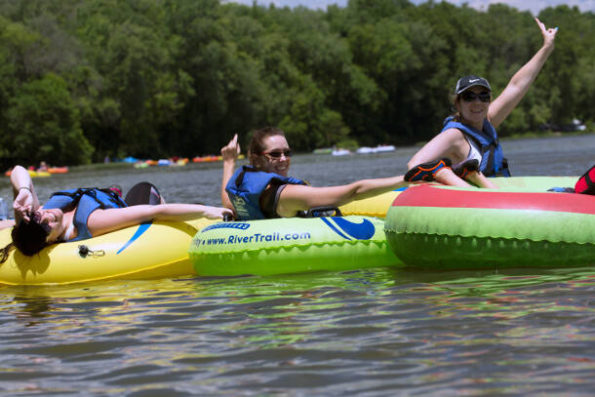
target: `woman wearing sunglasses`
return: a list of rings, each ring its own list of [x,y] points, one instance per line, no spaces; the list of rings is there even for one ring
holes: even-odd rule
[[[158,200],[151,200],[151,190],[146,201],[147,205],[130,205],[115,192],[108,189],[85,188],[54,193],[45,204],[41,207],[28,171],[21,166],[15,166],[10,177],[15,198],[13,204],[16,225],[11,229],[12,243],[0,250],[0,258],[6,260],[9,251],[13,245],[25,255],[32,256],[47,246],[57,242],[82,240],[152,220],[160,220],[181,221],[201,216],[213,219],[221,219],[227,214],[232,215],[229,209],[193,204],[152,204],[162,202],[160,196]],[[134,186],[129,193],[135,191]],[[129,199],[130,194],[125,198]]]
[[[267,127],[254,132],[249,146],[248,155],[250,165],[242,167],[234,171],[237,157],[241,151],[236,134],[232,139],[221,151],[223,158],[223,177],[221,195],[224,206],[235,211],[236,219],[245,220],[300,216],[316,208],[336,208],[351,201],[369,197],[401,187],[406,185],[403,176],[362,180],[347,185],[328,187],[311,187],[302,180],[288,176],[291,160],[291,151],[283,131],[277,128]]]
[[[481,77],[472,75],[463,77],[456,83],[454,103],[456,113],[446,119],[442,131],[417,152],[408,163],[409,168],[415,171],[415,176],[408,180],[437,180],[441,182],[444,177],[453,178],[453,170],[459,176],[483,187],[496,187],[484,176],[510,176],[506,160],[503,156],[496,129],[507,117],[527,92],[553,50],[557,28],[548,28],[536,17],[536,22],[540,29],[543,37],[543,45],[537,52],[512,78],[502,93],[492,101],[492,90],[487,80]]]

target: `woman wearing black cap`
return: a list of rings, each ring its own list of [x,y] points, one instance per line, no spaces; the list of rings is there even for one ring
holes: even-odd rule
[[[521,100],[535,79],[554,48],[554,44],[557,28],[547,29],[541,21],[535,18],[543,37],[543,45],[537,52],[512,78],[502,93],[492,101],[492,90],[487,80],[481,77],[472,75],[460,78],[456,84],[454,104],[457,112],[445,120],[443,130],[430,141],[412,157],[408,164],[409,169],[408,180],[435,180],[453,185],[452,179],[457,175],[483,187],[496,187],[484,176],[510,176],[506,161],[503,157],[496,130]],[[457,186],[468,185],[458,178]]]

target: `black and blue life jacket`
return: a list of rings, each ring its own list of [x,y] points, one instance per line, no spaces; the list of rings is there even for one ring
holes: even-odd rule
[[[88,219],[91,213],[97,209],[122,208],[127,207],[126,202],[117,194],[109,189],[91,188],[79,188],[66,190],[53,193],[50,198],[43,206],[44,209],[53,209],[57,208],[66,211],[72,210],[75,206],[76,208],[73,220],[73,224],[77,228],[78,234],[75,238],[68,241],[75,241],[87,239],[92,237],[87,224]]]
[[[450,116],[445,119],[443,128],[441,132],[451,128],[455,128],[461,131],[466,136],[470,138],[479,146],[482,157],[481,163],[479,168],[482,173],[487,176],[502,176],[511,177],[507,161],[503,156],[503,151],[498,139],[498,135],[493,125],[487,119],[484,121],[483,130],[481,131],[455,120],[453,116]]]
[[[251,166],[244,166],[236,170],[226,186],[226,191],[230,200],[234,207],[238,220],[267,219],[260,206],[260,198],[265,189],[272,183],[280,185],[287,184],[295,184],[306,185],[306,182],[296,178],[290,177],[285,177],[278,174],[265,172],[256,170]]]

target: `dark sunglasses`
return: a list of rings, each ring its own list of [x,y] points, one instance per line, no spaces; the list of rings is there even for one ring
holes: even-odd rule
[[[477,93],[470,91],[466,91],[461,94],[461,98],[466,102],[471,102],[475,100],[475,99],[479,99],[482,102],[490,102],[491,98],[490,92],[485,91],[478,93]]]
[[[285,150],[283,151],[278,151],[264,152],[260,154],[264,155],[269,156],[276,159],[280,158],[284,155],[287,159],[288,158],[292,156],[292,154],[291,150]]]

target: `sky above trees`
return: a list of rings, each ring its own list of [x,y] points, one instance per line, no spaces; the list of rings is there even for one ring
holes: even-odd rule
[[[586,12],[588,11],[595,12],[595,0],[446,0],[449,2],[458,5],[466,3],[470,6],[479,10],[486,10],[490,4],[503,3],[522,11],[530,10],[533,14],[537,14],[541,10],[548,7],[554,7],[558,5],[578,6],[581,11]],[[272,3],[280,7],[286,6],[293,7],[301,5],[311,8],[318,8],[325,9],[327,5],[334,4],[341,6],[345,6],[349,0],[256,0],[258,4],[267,5]],[[234,2],[251,5],[254,0],[225,0],[223,2]],[[425,2],[425,0],[409,0],[416,5]]]

